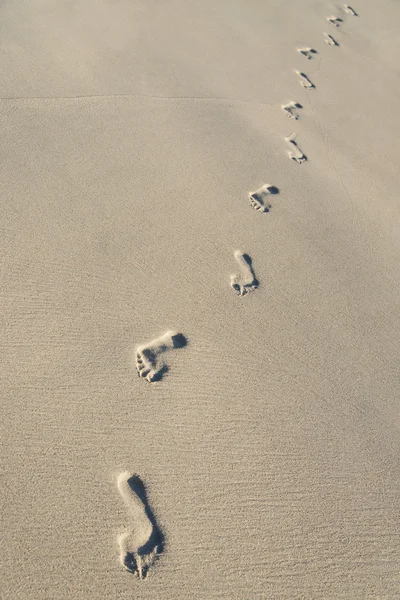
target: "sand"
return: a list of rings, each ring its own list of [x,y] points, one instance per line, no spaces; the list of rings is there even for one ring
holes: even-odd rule
[[[1,332],[2,570],[0,598],[7,600],[117,600],[396,599],[400,595],[399,226],[399,3],[358,0],[351,15],[342,4],[311,0],[301,2],[141,0],[30,3],[16,0],[0,5],[2,60],[1,94],[2,302]],[[144,485],[143,496],[127,483],[130,476]],[[266,187],[273,186],[274,193],[254,196]],[[154,544],[155,530],[164,544]]]

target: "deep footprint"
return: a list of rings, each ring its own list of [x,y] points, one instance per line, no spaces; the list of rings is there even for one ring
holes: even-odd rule
[[[231,286],[238,295],[243,296],[252,291],[258,288],[259,283],[254,273],[250,256],[238,250],[233,253],[240,267],[240,275],[235,274],[231,275]]]
[[[266,184],[258,190],[254,192],[249,192],[249,198],[251,206],[256,210],[262,212],[269,212],[271,208],[271,204],[269,202],[269,197],[272,195],[279,194],[278,188],[270,184]]]
[[[144,484],[137,475],[132,475],[128,472],[124,472],[119,475],[117,482],[118,489],[132,519],[132,529],[122,534],[118,540],[120,548],[120,561],[122,566],[141,580],[146,578],[148,570],[158,556],[162,553],[164,544],[163,536],[157,524],[148,502]]]
[[[143,344],[136,349],[136,367],[139,377],[145,378],[149,382],[155,382],[161,380],[163,376],[168,369],[167,365],[161,360],[161,355],[170,350],[184,347],[187,343],[187,339],[182,334],[168,330],[163,336],[155,339],[147,344]]]

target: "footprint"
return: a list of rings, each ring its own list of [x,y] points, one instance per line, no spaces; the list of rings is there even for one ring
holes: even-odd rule
[[[155,518],[148,503],[144,484],[137,475],[132,475],[128,472],[124,472],[119,475],[117,482],[118,489],[125,503],[132,518],[132,529],[122,534],[118,540],[120,548],[120,561],[122,566],[142,580],[146,578],[148,569],[157,557],[163,550],[163,536],[156,523]]]
[[[180,348],[184,347],[187,343],[186,337],[181,334],[171,331],[167,331],[164,335],[146,344],[139,346],[136,350],[136,366],[139,376],[145,378],[150,382],[160,381],[164,374],[168,369],[167,365],[160,360],[160,355],[171,349]]]
[[[249,199],[252,207],[256,210],[263,212],[269,212],[271,205],[268,201],[268,197],[279,193],[279,189],[270,184],[266,184],[258,190],[254,192],[249,193]]]
[[[307,89],[313,89],[316,87],[315,86],[311,81],[306,74],[298,71],[296,71],[296,73],[300,78],[300,82],[303,87]]]
[[[309,48],[301,48],[303,49],[298,48],[297,51],[308,59],[310,59],[309,60],[313,58],[313,54],[317,54],[317,52],[315,49]]]
[[[339,17],[331,16],[332,17],[327,17],[327,21],[331,24],[337,27],[340,27],[340,25],[343,21],[344,20]]]
[[[307,161],[308,160],[306,155],[301,151],[295,139],[295,135],[293,133],[292,135],[286,138],[285,137],[286,142],[290,144],[292,150],[288,152],[290,158],[299,164],[303,164],[302,163]]]
[[[296,111],[298,109],[303,109],[302,105],[296,102],[293,101],[285,105],[282,105],[282,108],[286,115],[290,118],[297,120],[299,119],[299,116]]]
[[[344,9],[346,13],[352,16],[358,16],[358,15],[353,8],[348,5],[344,4]]]
[[[324,33],[325,38],[325,42],[330,45],[333,46],[339,46],[339,44],[330,34]]]
[[[252,267],[252,261],[249,255],[245,254],[238,250],[234,254],[240,268],[240,275],[231,275],[231,286],[238,295],[243,296],[257,288],[259,284]]]

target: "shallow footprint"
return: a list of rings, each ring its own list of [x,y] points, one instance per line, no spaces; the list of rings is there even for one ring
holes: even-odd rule
[[[252,261],[249,255],[243,253],[238,249],[234,254],[240,268],[240,275],[235,274],[231,275],[231,286],[238,295],[243,296],[252,291],[258,288],[259,284],[252,267]]]
[[[330,34],[324,33],[325,38],[325,42],[329,45],[334,46],[339,46],[339,44]]]
[[[327,21],[331,24],[337,27],[340,27],[340,25],[343,21],[344,20],[339,17],[332,16],[328,17],[327,16]]]
[[[297,120],[299,119],[299,114],[298,116],[297,110],[302,109],[302,105],[297,102],[293,101],[285,105],[282,105],[282,108],[286,115],[290,118]]]
[[[290,145],[291,149],[292,150],[288,152],[289,157],[293,160],[299,164],[303,164],[302,163],[307,161],[308,160],[306,155],[302,152],[297,143],[294,134],[291,135],[286,138],[285,137],[286,142]]]
[[[315,86],[306,74],[302,72],[298,71],[296,71],[297,74],[300,78],[300,82],[302,86],[306,89],[313,89],[316,87]]]
[[[344,4],[344,9],[346,13],[352,16],[358,16],[358,15],[354,9],[351,6]]]
[[[170,350],[184,347],[187,343],[186,337],[179,333],[171,331],[167,331],[163,336],[155,339],[147,344],[143,344],[136,349],[136,367],[139,376],[150,382],[155,382],[161,380],[164,374],[168,369],[167,365],[161,360],[160,356]]]
[[[120,548],[120,561],[122,566],[141,580],[146,578],[149,567],[163,550],[163,535],[158,527],[148,502],[144,484],[137,475],[132,475],[127,471],[120,474],[117,481],[118,489],[132,519],[132,528],[121,535],[118,540]]]
[[[249,192],[249,198],[252,208],[261,212],[269,212],[271,205],[269,202],[269,196],[274,195],[279,193],[278,188],[270,184],[266,184],[258,190],[254,192]]]
[[[315,49],[311,48],[298,48],[297,51],[309,60],[313,58],[313,54],[317,54],[317,52]]]

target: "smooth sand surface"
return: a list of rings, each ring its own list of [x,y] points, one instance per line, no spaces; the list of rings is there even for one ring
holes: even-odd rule
[[[1,4],[1,271],[2,507],[2,600],[118,600],[397,599],[400,592],[400,479],[399,274],[400,4],[393,1],[356,0],[354,17],[330,1],[90,0],[83,2],[14,0]],[[121,566],[118,539],[134,525],[116,485],[123,472],[138,474],[165,542],[164,551],[142,582]],[[136,374],[135,349],[171,330],[186,337],[187,346],[162,353],[168,369],[160,381],[150,383]],[[233,254],[238,248],[252,258],[259,287],[241,298],[231,290],[230,275],[240,270]],[[252,210],[248,195],[268,184],[278,187],[268,212]],[[289,160],[287,138],[293,135],[308,161]],[[295,102],[298,121],[281,108]],[[316,88],[307,90],[297,72],[304,73]],[[330,16],[342,18],[339,28],[326,20]],[[297,49],[316,49],[310,60]]]

